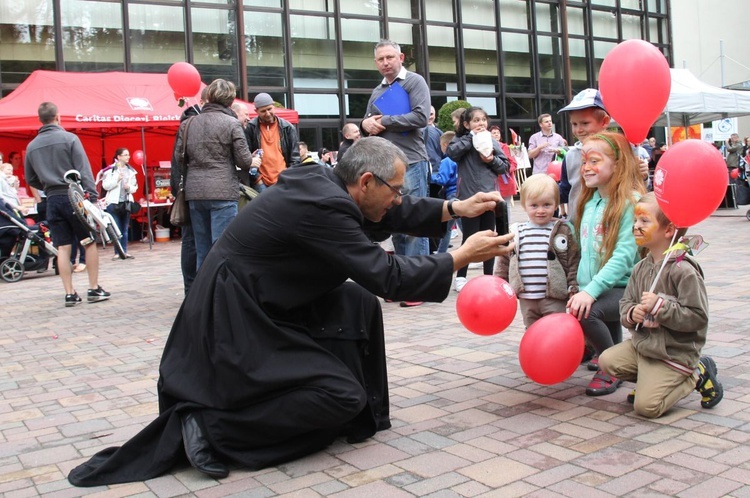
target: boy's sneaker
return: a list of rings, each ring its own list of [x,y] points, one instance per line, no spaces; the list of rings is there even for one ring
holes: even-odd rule
[[[631,404],[634,404],[635,399],[636,391],[634,388],[627,396],[626,399],[627,402]]]
[[[73,307],[77,305],[82,303],[82,300],[77,293],[74,292],[73,294],[66,294],[65,299],[65,307]]]
[[[586,389],[586,395],[591,396],[600,396],[614,393],[623,381],[612,376],[610,376],[599,370],[588,385]]]
[[[698,366],[699,374],[699,378],[696,384],[696,390],[702,395],[701,406],[704,408],[712,408],[718,404],[723,398],[723,386],[718,380],[717,376],[718,370],[716,365],[713,359],[707,356],[700,357]]]
[[[97,289],[89,289],[88,292],[87,299],[89,303],[92,303],[107,300],[109,299],[111,294],[103,290],[101,286],[98,286]]]
[[[455,291],[460,293],[463,288],[466,284],[468,280],[464,277],[457,277],[455,278],[454,287]]]

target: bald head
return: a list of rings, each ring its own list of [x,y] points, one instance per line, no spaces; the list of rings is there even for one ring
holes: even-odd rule
[[[245,127],[249,119],[249,111],[247,105],[241,102],[235,101],[231,106],[231,108],[235,113],[243,128]]]
[[[342,133],[345,139],[356,141],[361,138],[361,134],[359,128],[356,124],[352,123],[347,123],[342,129]]]

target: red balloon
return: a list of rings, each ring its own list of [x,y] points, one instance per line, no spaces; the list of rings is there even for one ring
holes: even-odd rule
[[[663,54],[655,47],[646,41],[633,39],[620,43],[608,53],[603,62],[599,74],[599,86],[603,101],[608,112],[622,128],[630,143],[641,143],[646,137],[650,128],[665,108],[669,98],[671,87],[671,75],[669,65]]]
[[[553,178],[558,183],[561,179],[561,173],[562,163],[559,161],[553,161],[548,164],[547,170],[547,174]]]
[[[726,165],[721,153],[710,143],[699,140],[691,139],[675,144],[664,153],[659,161],[653,177],[654,190],[659,206],[666,216],[678,227],[688,227],[698,223],[712,214],[722,201],[726,193],[728,182]]]
[[[525,332],[519,347],[519,359],[522,370],[534,382],[545,385],[552,385],[563,381],[570,377],[580,364],[584,345],[584,335],[579,321],[571,315],[564,313],[557,313],[543,317],[530,326]]]
[[[503,331],[512,323],[517,311],[517,298],[510,284],[501,278],[490,275],[484,275],[472,279],[463,288],[456,301],[457,314],[460,321],[469,331],[479,335],[493,335]]]
[[[733,179],[737,179],[739,176],[740,172],[739,168],[735,168],[730,171],[730,177]]]
[[[137,150],[132,153],[130,160],[130,162],[137,166],[142,167],[144,162],[144,154],[142,150]]]
[[[182,97],[191,97],[198,93],[200,89],[201,81],[200,75],[197,69],[187,62],[176,62],[169,69],[167,75],[168,82],[174,93]]]

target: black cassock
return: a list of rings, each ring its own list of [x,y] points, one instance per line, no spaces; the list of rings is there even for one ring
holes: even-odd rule
[[[440,222],[443,200],[405,198],[378,224],[367,223],[340,179],[328,168],[313,166],[284,171],[277,183],[243,209],[208,254],[175,320],[162,356],[158,386],[160,416],[124,445],[103,450],[70,472],[69,481],[76,486],[93,486],[151,479],[186,461],[182,442],[180,413],[190,409],[199,417],[215,453],[222,459],[254,470],[287,461],[323,449],[339,435],[358,442],[390,426],[382,314],[377,296],[399,300],[443,301],[450,290],[453,262],[449,254],[405,258],[388,254],[367,235],[394,232],[440,237],[446,225]]]

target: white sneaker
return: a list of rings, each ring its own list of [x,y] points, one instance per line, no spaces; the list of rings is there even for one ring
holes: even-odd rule
[[[461,292],[461,291],[466,284],[468,280],[464,277],[456,277],[455,279],[454,288],[456,292]]]
[[[471,263],[468,265],[468,269],[472,270],[475,269],[483,269],[483,263],[481,262],[477,262],[479,263]]]
[[[453,239],[459,236],[459,232],[457,228],[453,228],[451,232],[451,239]]]

